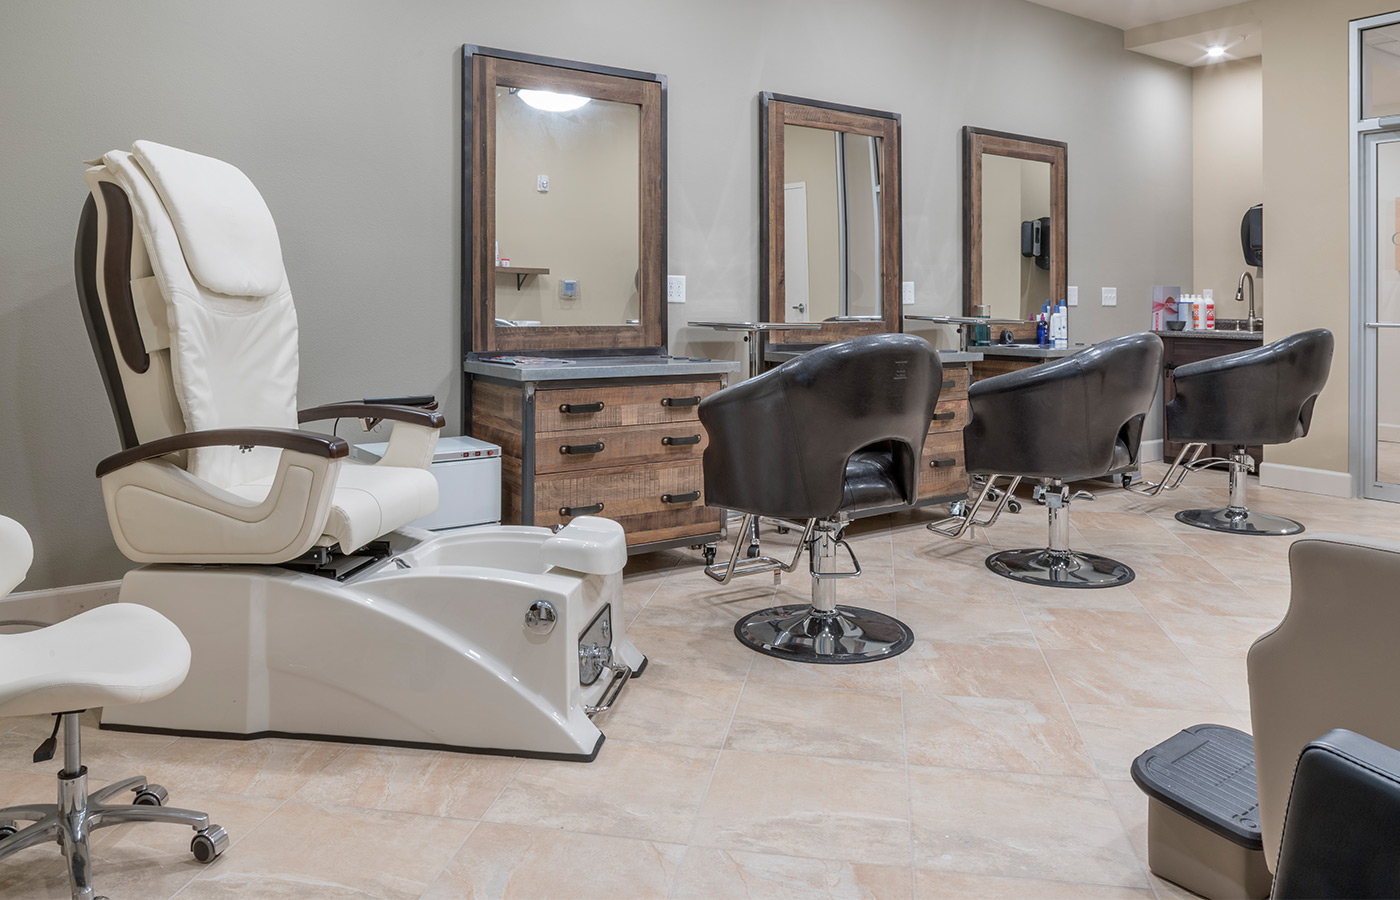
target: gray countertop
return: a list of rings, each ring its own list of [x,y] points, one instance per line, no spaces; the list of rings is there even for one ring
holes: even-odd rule
[[[1163,339],[1189,338],[1198,339],[1226,339],[1263,341],[1263,333],[1234,330],[1208,330],[1192,330],[1174,331],[1164,330],[1153,332]]]
[[[1088,345],[1081,343],[1073,344],[1059,348],[1036,345],[993,345],[977,347],[976,351],[989,358],[1053,359],[1066,357],[1085,349]]]
[[[738,372],[741,364],[732,361],[696,358],[657,356],[633,356],[629,357],[575,357],[570,364],[556,365],[532,365],[520,366],[489,362],[467,358],[462,368],[468,374],[489,376],[508,381],[528,382],[592,379],[620,377],[664,377],[724,374]]]
[[[940,350],[937,351],[941,362],[945,364],[974,362],[982,360],[983,356],[981,352],[973,351]],[[770,350],[764,353],[765,361],[781,363],[797,358],[806,351],[784,351],[780,350],[774,351]]]

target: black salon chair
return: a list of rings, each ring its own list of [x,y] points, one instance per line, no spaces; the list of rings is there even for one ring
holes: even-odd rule
[[[1172,440],[1186,443],[1163,481],[1146,487],[1143,493],[1154,494],[1177,487],[1189,472],[1213,465],[1228,464],[1231,494],[1226,508],[1185,510],[1175,514],[1178,520],[1197,527],[1239,534],[1284,535],[1301,533],[1305,526],[1290,519],[1248,510],[1246,503],[1246,474],[1254,470],[1255,462],[1246,451],[1246,446],[1289,442],[1308,434],[1315,402],[1326,383],[1334,350],[1334,340],[1330,330],[1316,329],[1289,336],[1259,348],[1179,366],[1173,371],[1175,398],[1165,406],[1167,430]],[[1212,444],[1230,445],[1233,449],[1228,459],[1199,457]]]
[[[852,514],[908,508],[915,504],[921,451],[938,398],[943,371],[937,354],[925,340],[908,335],[884,334],[858,338],[815,349],[768,372],[714,394],[702,402],[697,413],[709,436],[703,459],[707,504],[745,513],[739,534],[747,535],[754,516],[806,521],[802,539],[789,562],[772,558],[738,559],[744,540],[737,540],[728,562],[707,566],[707,574],[724,584],[736,576],[777,570],[792,571],[806,546],[812,580],[812,603],[774,607],[745,616],[735,626],[736,636],[749,647],[775,657],[813,663],[858,663],[893,657],[912,645],[913,635],[905,624],[879,612],[835,604],[835,579],[860,575],[859,562],[842,536]],[[852,571],[837,572],[836,548],[844,546],[851,559]]]
[[[1137,463],[1144,421],[1154,396],[1162,364],[1163,344],[1155,334],[1143,333],[1113,339],[1057,361],[978,381],[969,390],[970,420],[963,433],[968,474],[985,476],[983,489],[975,503],[961,514],[956,529],[948,530],[948,520],[929,524],[929,529],[955,537],[972,524],[990,525],[1002,506],[986,521],[977,520],[978,513],[999,478],[1011,478],[1001,501],[1003,505],[1022,478],[1038,479],[1036,494],[1050,511],[1048,547],[1005,551],[988,556],[985,564],[995,573],[1021,582],[1058,587],[1095,588],[1126,584],[1135,577],[1130,567],[1106,557],[1070,550],[1067,544],[1069,502],[1076,497],[1093,498],[1085,492],[1072,493],[1067,483],[1132,468]]]

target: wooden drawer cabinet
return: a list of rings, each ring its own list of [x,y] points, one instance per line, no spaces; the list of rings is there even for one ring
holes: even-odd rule
[[[962,430],[969,420],[968,386],[970,373],[967,364],[945,367],[939,399],[921,457],[918,496],[921,503],[959,499],[966,494],[968,484],[964,461]]]
[[[1232,338],[1180,336],[1181,332],[1160,333],[1164,342],[1163,401],[1163,459],[1170,464],[1185,445],[1173,438],[1168,429],[1165,414],[1165,406],[1173,400],[1175,395],[1173,372],[1178,366],[1260,347],[1262,343],[1262,336],[1251,338]],[[1202,456],[1228,457],[1234,448],[1227,445],[1212,445],[1203,450]],[[1255,445],[1245,448],[1258,464],[1263,461],[1263,446]]]

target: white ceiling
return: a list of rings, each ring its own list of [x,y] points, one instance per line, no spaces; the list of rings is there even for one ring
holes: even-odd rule
[[[1030,0],[1035,3],[1126,30],[1144,25],[1153,24],[1233,5],[1240,0]]]

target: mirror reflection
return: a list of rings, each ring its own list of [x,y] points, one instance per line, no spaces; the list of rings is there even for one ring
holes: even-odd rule
[[[1050,270],[1052,257],[1060,251],[1053,245],[1051,222],[1051,166],[1048,162],[984,153],[981,157],[981,302],[990,307],[991,317],[1024,320],[1041,310],[1044,303],[1055,299]]]
[[[787,124],[783,125],[784,259],[786,311],[783,320],[795,322],[820,321],[848,318],[881,318],[880,238],[882,162],[881,138],[819,128]]]
[[[638,105],[547,91],[496,86],[495,211],[496,257],[495,314],[498,325],[535,326],[624,325],[639,320],[639,210],[641,109]]]

